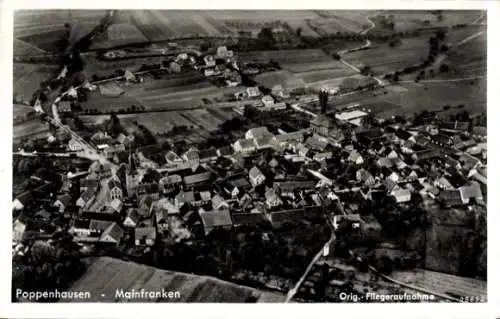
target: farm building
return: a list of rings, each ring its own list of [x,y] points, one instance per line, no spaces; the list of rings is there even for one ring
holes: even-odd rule
[[[228,209],[221,209],[214,211],[205,211],[201,210],[200,215],[203,225],[206,236],[213,230],[217,228],[221,228],[228,229],[232,228],[232,222],[231,215]]]
[[[360,126],[362,118],[366,116],[367,114],[368,113],[358,110],[351,110],[353,111],[348,111],[336,114],[335,117],[340,121],[344,122],[348,122],[355,125]]]

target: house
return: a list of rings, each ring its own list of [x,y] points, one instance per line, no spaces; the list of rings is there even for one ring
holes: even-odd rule
[[[186,204],[191,204],[193,201],[194,203],[194,193],[193,191],[189,191],[185,192],[186,191],[181,191],[175,198],[175,199],[174,203],[177,208],[180,208]]]
[[[264,127],[260,127],[249,129],[245,134],[245,139],[256,139],[268,136],[271,136],[272,138],[272,134],[268,131],[267,127],[263,126]]]
[[[157,232],[156,234],[156,229],[153,227],[139,227],[135,229],[135,245],[138,246],[152,246],[155,244],[156,238]]]
[[[126,214],[123,224],[126,227],[135,228],[138,224],[140,220],[141,216],[137,209],[133,208],[128,208]]]
[[[371,186],[375,184],[375,180],[373,176],[366,170],[362,168],[363,169],[359,169],[356,173],[356,179],[360,182],[364,183],[367,186]]]
[[[225,180],[219,180],[214,183],[214,186],[220,194],[233,198],[239,195],[240,191],[240,189],[233,183],[229,181]]]
[[[226,146],[224,146],[218,149],[217,150],[217,155],[220,157],[228,157],[232,156],[234,152],[234,148],[228,145]]]
[[[393,166],[393,162],[389,159],[386,157],[381,157],[377,160],[376,165],[380,167],[384,167],[389,168]]]
[[[261,95],[260,90],[256,87],[249,87],[247,88],[246,89],[246,93],[249,98],[253,98],[258,97]]]
[[[279,227],[286,222],[291,223],[297,223],[301,221],[310,214],[308,211],[308,208],[300,208],[296,209],[290,209],[271,212],[269,216],[269,219],[273,227]],[[316,210],[311,210],[311,214],[312,213],[316,213]]]
[[[13,224],[12,227],[12,241],[15,243],[21,242],[23,238],[25,230],[26,230],[26,224],[18,219],[16,219]]]
[[[35,199],[32,194],[31,191],[25,191],[19,195],[15,198],[12,205],[14,210],[21,210],[27,207],[34,202]]]
[[[470,199],[474,199],[478,201],[484,200],[483,199],[483,197],[479,183],[474,181],[475,182],[471,182],[467,185],[465,185],[459,188],[460,193],[462,200],[463,203],[469,203]]]
[[[74,152],[79,151],[81,151],[83,148],[80,142],[76,141],[74,138],[71,138],[69,142],[68,140],[68,148],[69,150]]]
[[[262,214],[256,213],[236,213],[231,215],[233,226],[237,227],[241,226],[256,225],[264,221],[264,218]]]
[[[48,211],[45,209],[43,208],[39,210],[32,216],[36,219],[47,220],[49,220],[50,219],[52,214]]]
[[[116,199],[121,200],[123,199],[123,192],[120,181],[117,177],[114,177],[109,180],[107,184],[109,195],[109,197],[111,201]]]
[[[236,152],[240,153],[247,154],[254,152],[256,149],[255,140],[253,139],[239,139],[234,143],[233,147],[235,151]]]
[[[296,148],[295,150],[298,155],[302,157],[306,157],[310,151],[310,148],[306,147],[307,146],[303,144],[299,144]]]
[[[85,191],[90,189],[95,191],[96,193],[99,189],[100,185],[99,180],[95,179],[87,178],[85,179],[81,179],[80,182],[80,189],[81,191]]]
[[[322,152],[325,150],[329,143],[328,139],[320,135],[316,134],[313,135],[306,139],[305,145],[306,145],[310,148],[317,151]]]
[[[120,199],[116,198],[109,202],[108,205],[106,207],[106,213],[110,214],[114,214],[116,215],[120,214],[123,207],[123,203]]]
[[[99,240],[101,242],[106,243],[119,244],[124,236],[124,232],[122,228],[115,222],[114,222],[103,232]]]
[[[68,101],[60,101],[58,105],[58,111],[61,113],[67,113],[71,112],[71,103]]]
[[[226,46],[219,46],[217,49],[217,57],[220,58],[224,59],[228,58],[233,57],[233,52],[232,50],[228,50]]]
[[[182,158],[186,161],[194,162],[200,160],[199,151],[199,150],[193,147],[192,147],[182,155]]]
[[[88,189],[82,193],[76,203],[77,206],[81,208],[86,207],[95,197],[96,192],[92,189]]]
[[[126,135],[122,133],[121,133],[117,136],[116,141],[119,143],[125,145],[127,145],[134,141],[135,139],[134,135]]]
[[[320,114],[312,119],[310,122],[310,125],[312,132],[320,135],[326,137],[328,137],[330,131],[335,127],[333,122],[332,119],[327,116],[323,114]]]
[[[187,187],[191,187],[199,185],[208,183],[213,177],[213,173],[209,171],[201,173],[200,173],[187,176],[184,177],[184,182],[186,186]]]
[[[395,199],[397,203],[402,203],[409,202],[411,199],[411,191],[407,189],[394,189],[391,193],[391,194]]]
[[[464,204],[464,199],[466,198],[462,198],[462,195],[460,190],[452,189],[448,189],[441,191],[439,194],[439,199],[444,205],[448,207],[459,206]]]
[[[269,136],[265,136],[258,138],[256,138],[254,143],[257,149],[262,150],[260,149],[265,149],[272,148],[272,135],[267,135]]]
[[[172,61],[169,65],[169,67],[168,68],[171,73],[180,73],[181,71],[181,67],[178,62]]]
[[[206,66],[209,67],[214,67],[216,65],[216,61],[212,55],[206,55],[203,59],[205,63]]]
[[[487,127],[485,126],[474,126],[472,129],[472,134],[478,136],[482,137],[486,137],[487,135]]]
[[[194,200],[192,203],[193,206],[198,207],[202,206],[211,202],[211,192],[209,191],[202,191],[200,192],[195,192],[194,195]]]
[[[265,192],[266,204],[269,209],[271,209],[279,206],[283,203],[278,194],[274,188],[270,188]]]
[[[165,159],[167,163],[171,164],[178,163],[183,161],[176,153],[172,151],[168,151],[165,156]]]
[[[448,179],[443,176],[434,181],[434,186],[435,186],[441,189],[446,190],[452,189],[454,188],[452,184],[448,181]]]
[[[207,235],[213,230],[217,228],[231,229],[233,224],[232,223],[231,215],[228,209],[221,209],[219,210],[209,211],[205,211],[201,210],[199,214],[202,221],[203,227],[204,227],[205,235]]]
[[[275,84],[271,89],[271,94],[276,97],[283,98],[289,98],[290,96],[290,94],[285,90],[281,84]]]
[[[159,184],[155,183],[143,183],[136,186],[136,197],[138,198],[141,196],[147,195],[151,197],[153,200],[157,200],[159,198],[160,190]]]
[[[352,150],[349,154],[347,161],[352,162],[359,165],[362,164],[363,164],[364,161],[363,158],[357,150]]]
[[[316,185],[315,181],[308,180],[303,181],[296,181],[274,182],[273,184],[273,188],[278,191],[280,195],[288,197],[295,198],[296,191],[297,192],[311,190],[315,189]]]
[[[249,179],[253,187],[255,187],[261,184],[265,181],[265,177],[261,171],[255,166],[254,166],[250,169],[249,174]]]
[[[264,107],[267,108],[271,108],[274,104],[274,99],[269,95],[264,95],[262,98],[262,102]]]
[[[218,194],[214,195],[211,200],[212,202],[212,206],[213,210],[218,210],[224,208],[230,209],[229,208],[230,206],[228,202],[223,197]]]
[[[174,175],[169,175],[160,179],[159,183],[162,193],[167,194],[169,194],[174,191],[177,187],[181,185],[183,181],[181,176],[176,174],[172,174]]]
[[[107,158],[111,158],[116,154],[121,152],[125,152],[125,145],[123,144],[114,144],[104,149],[104,154]]]
[[[271,142],[271,143],[275,149],[283,149],[288,148],[291,142],[303,143],[304,139],[304,134],[301,132],[292,132],[294,133],[279,134],[272,137]]]
[[[288,107],[287,106],[285,102],[277,102],[273,104],[270,107],[271,110],[284,110]]]
[[[63,213],[66,209],[68,207],[71,205],[71,201],[72,201],[71,195],[67,194],[62,194],[64,195],[59,195],[53,205],[53,206],[57,207],[60,213]]]
[[[214,161],[216,161],[218,157],[216,149],[212,147],[212,148],[205,149],[200,151],[199,154],[199,159],[201,163],[206,163]]]

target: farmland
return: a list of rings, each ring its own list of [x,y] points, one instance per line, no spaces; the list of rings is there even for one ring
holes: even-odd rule
[[[387,93],[386,95],[379,91],[376,95],[369,91],[362,93],[347,95],[339,97],[334,97],[331,99],[332,109],[336,108],[340,108],[357,103],[369,107],[373,106],[374,112],[381,116],[391,116],[397,114],[407,116],[426,110],[442,110],[444,105],[448,105],[455,106],[461,104],[465,104],[465,109],[472,113],[478,113],[486,111],[486,85],[485,81],[480,79],[477,83],[471,85],[469,81],[427,83],[426,85],[416,85],[413,83],[404,83],[387,87],[384,89]]]
[[[82,34],[92,26],[96,26],[105,15],[106,10],[19,10],[14,13],[14,36],[34,46],[46,51],[53,52],[58,51],[57,42],[66,35],[65,22],[75,26],[75,30],[70,32],[72,41],[83,36]]]
[[[347,54],[344,58],[350,63],[360,68],[364,66],[369,65],[376,75],[390,73],[423,62],[426,58],[429,52],[428,37],[420,37],[416,38],[403,39],[401,45],[392,48],[387,44],[382,43],[375,47],[367,50],[359,51]]]
[[[148,42],[148,39],[134,26],[128,23],[119,23],[110,25],[104,34],[100,36],[94,41],[90,47],[93,50],[113,48],[114,47]]]
[[[25,100],[30,101],[34,92],[40,88],[40,82],[47,80],[57,71],[57,67],[55,66],[28,64],[18,63],[14,63],[13,68],[13,92],[15,97],[16,95],[19,100]]]
[[[18,39],[14,39],[13,48],[13,54],[14,56],[19,55],[27,55],[42,54],[46,53],[45,51],[24,41]]]
[[[13,141],[16,142],[20,141],[22,139],[35,136],[49,134],[49,129],[48,125],[38,120],[32,120],[13,126]]]
[[[115,301],[115,294],[117,290],[143,289],[147,291],[159,291],[163,290],[179,292],[180,297],[161,301],[172,302],[266,302],[278,302],[284,300],[284,296],[277,293],[263,292],[250,287],[242,286],[220,280],[212,277],[191,275],[183,273],[164,270],[144,265],[101,256],[95,260],[86,271],[70,288],[75,291],[83,290],[91,292],[92,299],[87,302],[105,301],[110,302]]]
[[[440,74],[440,77],[450,78],[469,77],[482,75],[486,75],[487,61],[486,57],[487,45],[486,43],[487,39],[486,31],[478,36],[463,44],[454,49],[444,61],[450,68],[450,70],[446,75]],[[465,36],[462,40],[466,38]]]

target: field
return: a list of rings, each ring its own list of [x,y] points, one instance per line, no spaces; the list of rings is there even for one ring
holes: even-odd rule
[[[407,83],[386,87],[387,95],[380,92],[375,96],[370,92],[359,94],[348,95],[331,99],[332,109],[345,107],[359,102],[362,106],[376,105],[374,107],[379,116],[391,116],[396,114],[408,116],[424,110],[442,110],[444,105],[456,106],[460,104],[465,104],[465,109],[472,113],[486,112],[486,81],[480,79],[476,84],[470,85],[470,81],[448,82],[439,82],[429,83],[425,85],[416,85],[413,83]],[[387,108],[382,103],[386,103]]]
[[[216,21],[204,11],[167,10],[122,10],[118,12],[117,20],[134,25],[142,34],[146,38],[150,41],[161,41],[173,38],[201,36],[222,36],[228,34],[232,34],[220,22]]]
[[[20,141],[22,139],[34,136],[39,135],[49,134],[49,129],[48,125],[38,120],[32,120],[13,126],[13,141],[16,142]]]
[[[487,69],[487,34],[484,32],[478,36],[459,46],[452,52],[444,62],[446,64],[450,66],[450,72],[449,72],[443,76],[447,78],[471,77],[481,75],[486,75]],[[467,37],[467,36],[461,39],[467,38]]]
[[[464,296],[486,297],[487,293],[487,282],[479,280],[473,278],[461,277],[433,271],[420,269],[408,271],[395,271],[390,275],[394,278],[398,280],[434,291],[445,293],[450,293],[455,295]]]
[[[19,10],[14,12],[14,37],[29,43],[41,49],[52,52],[57,51],[56,42],[66,33],[64,24],[69,23],[76,26],[82,24],[86,26],[91,25],[97,25],[101,19],[105,16],[106,10],[60,10]],[[82,29],[78,26],[77,30]],[[74,35],[72,39],[76,38]]]
[[[21,104],[14,104],[13,107],[13,117],[25,117],[32,114],[36,112],[33,107]]]
[[[318,15],[324,18],[324,20],[319,20],[322,25],[325,25],[325,31],[330,30],[332,31],[328,33],[336,33],[337,31],[344,32],[354,32],[356,33],[361,31],[370,25],[366,18],[377,13],[373,11],[359,10],[325,10],[321,11],[317,11]]]
[[[180,126],[184,125],[195,129],[192,134],[185,137],[188,139],[206,139],[209,133],[217,129],[221,123],[238,115],[230,108],[199,108],[189,110],[177,111],[159,112],[118,115],[123,125],[127,131],[135,131],[135,126],[134,122],[145,125],[153,134],[164,133],[169,131],[175,126]],[[96,124],[102,124],[105,120],[109,119],[109,115],[85,115],[80,117],[84,123],[91,125]]]
[[[149,301],[178,302],[282,302],[285,296],[277,293],[263,292],[250,287],[242,286],[220,280],[212,277],[192,275],[178,272],[173,272],[135,263],[107,257],[100,257],[95,260],[86,271],[69,289],[76,291],[89,291],[92,298],[86,302],[116,302],[115,295],[117,290],[122,289],[126,291],[132,289],[150,291],[160,291],[164,289],[168,291],[179,292],[181,298],[164,300],[158,299],[153,299]],[[134,300],[145,302],[146,300]]]
[[[106,49],[130,44],[145,43],[149,41],[134,25],[127,23],[117,23],[109,26],[105,34],[100,36],[94,41],[90,47],[90,49]]]
[[[299,78],[308,77],[308,80],[304,79],[305,82],[314,81],[319,81],[314,79],[316,73],[324,76],[318,75],[320,81],[329,78],[343,77],[354,74],[354,71],[338,61],[334,60],[323,51],[315,49],[306,49],[304,50],[265,51],[239,52],[238,57],[243,61],[254,61],[258,63],[266,63],[273,59],[279,63],[282,69],[292,72]]]
[[[409,31],[422,28],[435,27],[446,27],[458,24],[470,24],[480,17],[481,12],[477,10],[449,10],[443,11],[442,16],[443,17],[442,21],[437,20],[439,16],[430,12],[401,10],[392,10],[390,11],[386,11],[379,13],[382,15],[394,17],[390,20],[394,21],[396,31]],[[371,16],[377,16],[375,14]]]
[[[14,40],[13,47],[13,54],[14,56],[19,55],[29,55],[42,54],[46,53],[45,51],[24,41],[15,38]]]
[[[376,81],[369,77],[364,76],[358,74],[346,77],[336,78],[332,78],[308,83],[307,87],[312,88],[318,90],[322,89],[326,89],[331,90],[339,87],[343,87],[349,89],[355,89],[359,87],[363,87],[371,83],[376,83]]]
[[[14,63],[13,68],[13,93],[17,96],[19,100],[25,100],[30,101],[34,92],[40,88],[40,83],[51,78],[51,77],[57,70],[56,66],[41,65],[29,64],[18,63]]]
[[[294,89],[299,87],[303,87],[305,84],[303,80],[292,73],[288,71],[281,70],[279,71],[269,72],[257,75],[255,78],[255,80],[258,84],[268,88],[272,88],[275,84],[282,84],[283,88],[290,89]]]
[[[428,37],[421,37],[417,38],[403,39],[401,45],[392,48],[386,43],[370,49],[349,53],[344,56],[345,60],[359,68],[367,65],[370,66],[376,75],[389,73],[423,62],[427,57],[429,50]]]

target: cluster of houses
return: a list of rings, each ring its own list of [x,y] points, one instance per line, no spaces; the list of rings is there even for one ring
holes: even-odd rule
[[[378,196],[392,197],[398,206],[410,205],[416,196],[440,203],[443,207],[466,208],[471,205],[486,205],[486,135],[480,130],[461,130],[456,122],[451,127],[449,123],[415,126],[398,124],[376,125],[352,124],[351,120],[320,114],[310,120],[310,128],[301,131],[272,133],[265,126],[251,128],[235,143],[219,148],[198,149],[193,146],[181,155],[169,150],[165,155],[165,165],[139,169],[131,168],[126,146],[132,139],[122,134],[114,140],[105,133],[96,133],[91,139],[115,164],[105,165],[93,163],[83,179],[78,173],[63,177],[65,186],[51,191],[44,197],[36,197],[33,191],[19,195],[13,202],[14,209],[23,212],[35,201],[42,209],[30,217],[49,221],[55,216],[66,216],[69,220],[69,231],[78,242],[120,245],[125,243],[141,248],[152,246],[160,240],[177,241],[195,236],[206,236],[214,230],[269,223],[275,228],[287,223],[297,223],[307,218],[338,214],[356,215],[363,200],[369,201]],[[26,226],[21,217],[14,224],[16,243],[20,242]],[[379,231],[380,226],[376,221],[366,222],[361,219],[360,224]],[[45,171],[33,176],[43,181],[55,178]],[[247,95],[259,96],[251,87]],[[76,186],[78,195],[68,191]],[[273,94],[283,91],[278,86]],[[73,150],[71,140],[68,147]]]

